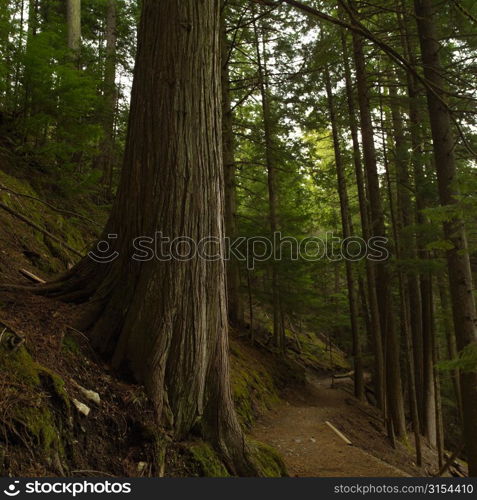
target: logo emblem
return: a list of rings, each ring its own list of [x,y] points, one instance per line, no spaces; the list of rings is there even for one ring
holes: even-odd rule
[[[5,490],[4,491],[5,494],[10,497],[14,497],[21,493],[19,489],[17,489],[17,485],[21,482],[19,481],[15,481],[14,483],[10,484],[8,488]]]

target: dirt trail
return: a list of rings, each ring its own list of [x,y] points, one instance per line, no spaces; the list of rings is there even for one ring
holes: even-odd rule
[[[254,438],[273,446],[282,454],[290,476],[305,477],[409,477],[413,472],[406,472],[388,462],[409,463],[409,456],[390,447],[380,426],[377,414],[372,408],[366,405],[361,405],[343,390],[330,388],[330,378],[311,379],[305,392],[294,393],[290,391],[285,395],[286,401],[259,420],[252,433]],[[325,422],[330,421],[352,441],[353,445],[347,445]]]

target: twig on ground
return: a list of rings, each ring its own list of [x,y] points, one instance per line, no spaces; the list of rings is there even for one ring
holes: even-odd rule
[[[44,284],[47,282],[41,278],[37,276],[31,272],[25,269],[19,269],[19,272],[24,276],[34,282],[40,284]]]
[[[351,446],[352,444],[352,442],[340,431],[332,424],[328,421],[324,422],[348,445]]]

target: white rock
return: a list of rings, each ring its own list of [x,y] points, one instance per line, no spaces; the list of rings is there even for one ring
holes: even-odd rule
[[[79,384],[73,379],[70,379],[73,384],[77,387],[84,397],[98,405],[102,404],[101,403],[101,399],[100,396],[97,392],[90,390],[86,389]]]
[[[148,465],[147,462],[139,462],[137,468],[138,473],[143,473],[146,469]]]
[[[101,403],[101,399],[100,396],[97,392],[90,390],[88,390],[80,386],[78,386],[79,389],[82,394],[88,399],[98,405],[102,404]]]
[[[75,399],[72,400],[74,405],[80,413],[87,417],[88,417],[91,410],[89,407]]]

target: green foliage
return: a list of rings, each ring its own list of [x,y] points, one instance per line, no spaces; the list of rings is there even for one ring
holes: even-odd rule
[[[457,359],[442,361],[438,364],[439,368],[443,371],[448,371],[459,370],[465,373],[477,373],[477,343],[473,343],[466,346],[459,354]]]
[[[15,142],[16,151],[26,158],[30,167],[36,166],[39,170],[56,176],[57,186],[68,193],[80,187],[90,189],[98,184],[101,173],[95,169],[103,138],[104,94],[105,90],[103,82],[106,60],[104,34],[107,2],[103,0],[83,0],[82,5],[82,46],[80,54],[71,54],[66,43],[66,18],[64,2],[57,0],[44,0],[37,11],[29,11],[27,2],[14,2],[10,0],[1,0],[0,11],[0,51],[3,56],[0,61],[0,110],[10,125],[10,140]],[[138,4],[136,0],[117,0],[117,43],[116,64],[117,72],[131,72],[135,51],[135,34],[138,15]],[[117,149],[114,162],[118,166],[124,139],[129,80],[127,76],[127,86],[118,85],[118,112],[115,118],[115,143]]]

